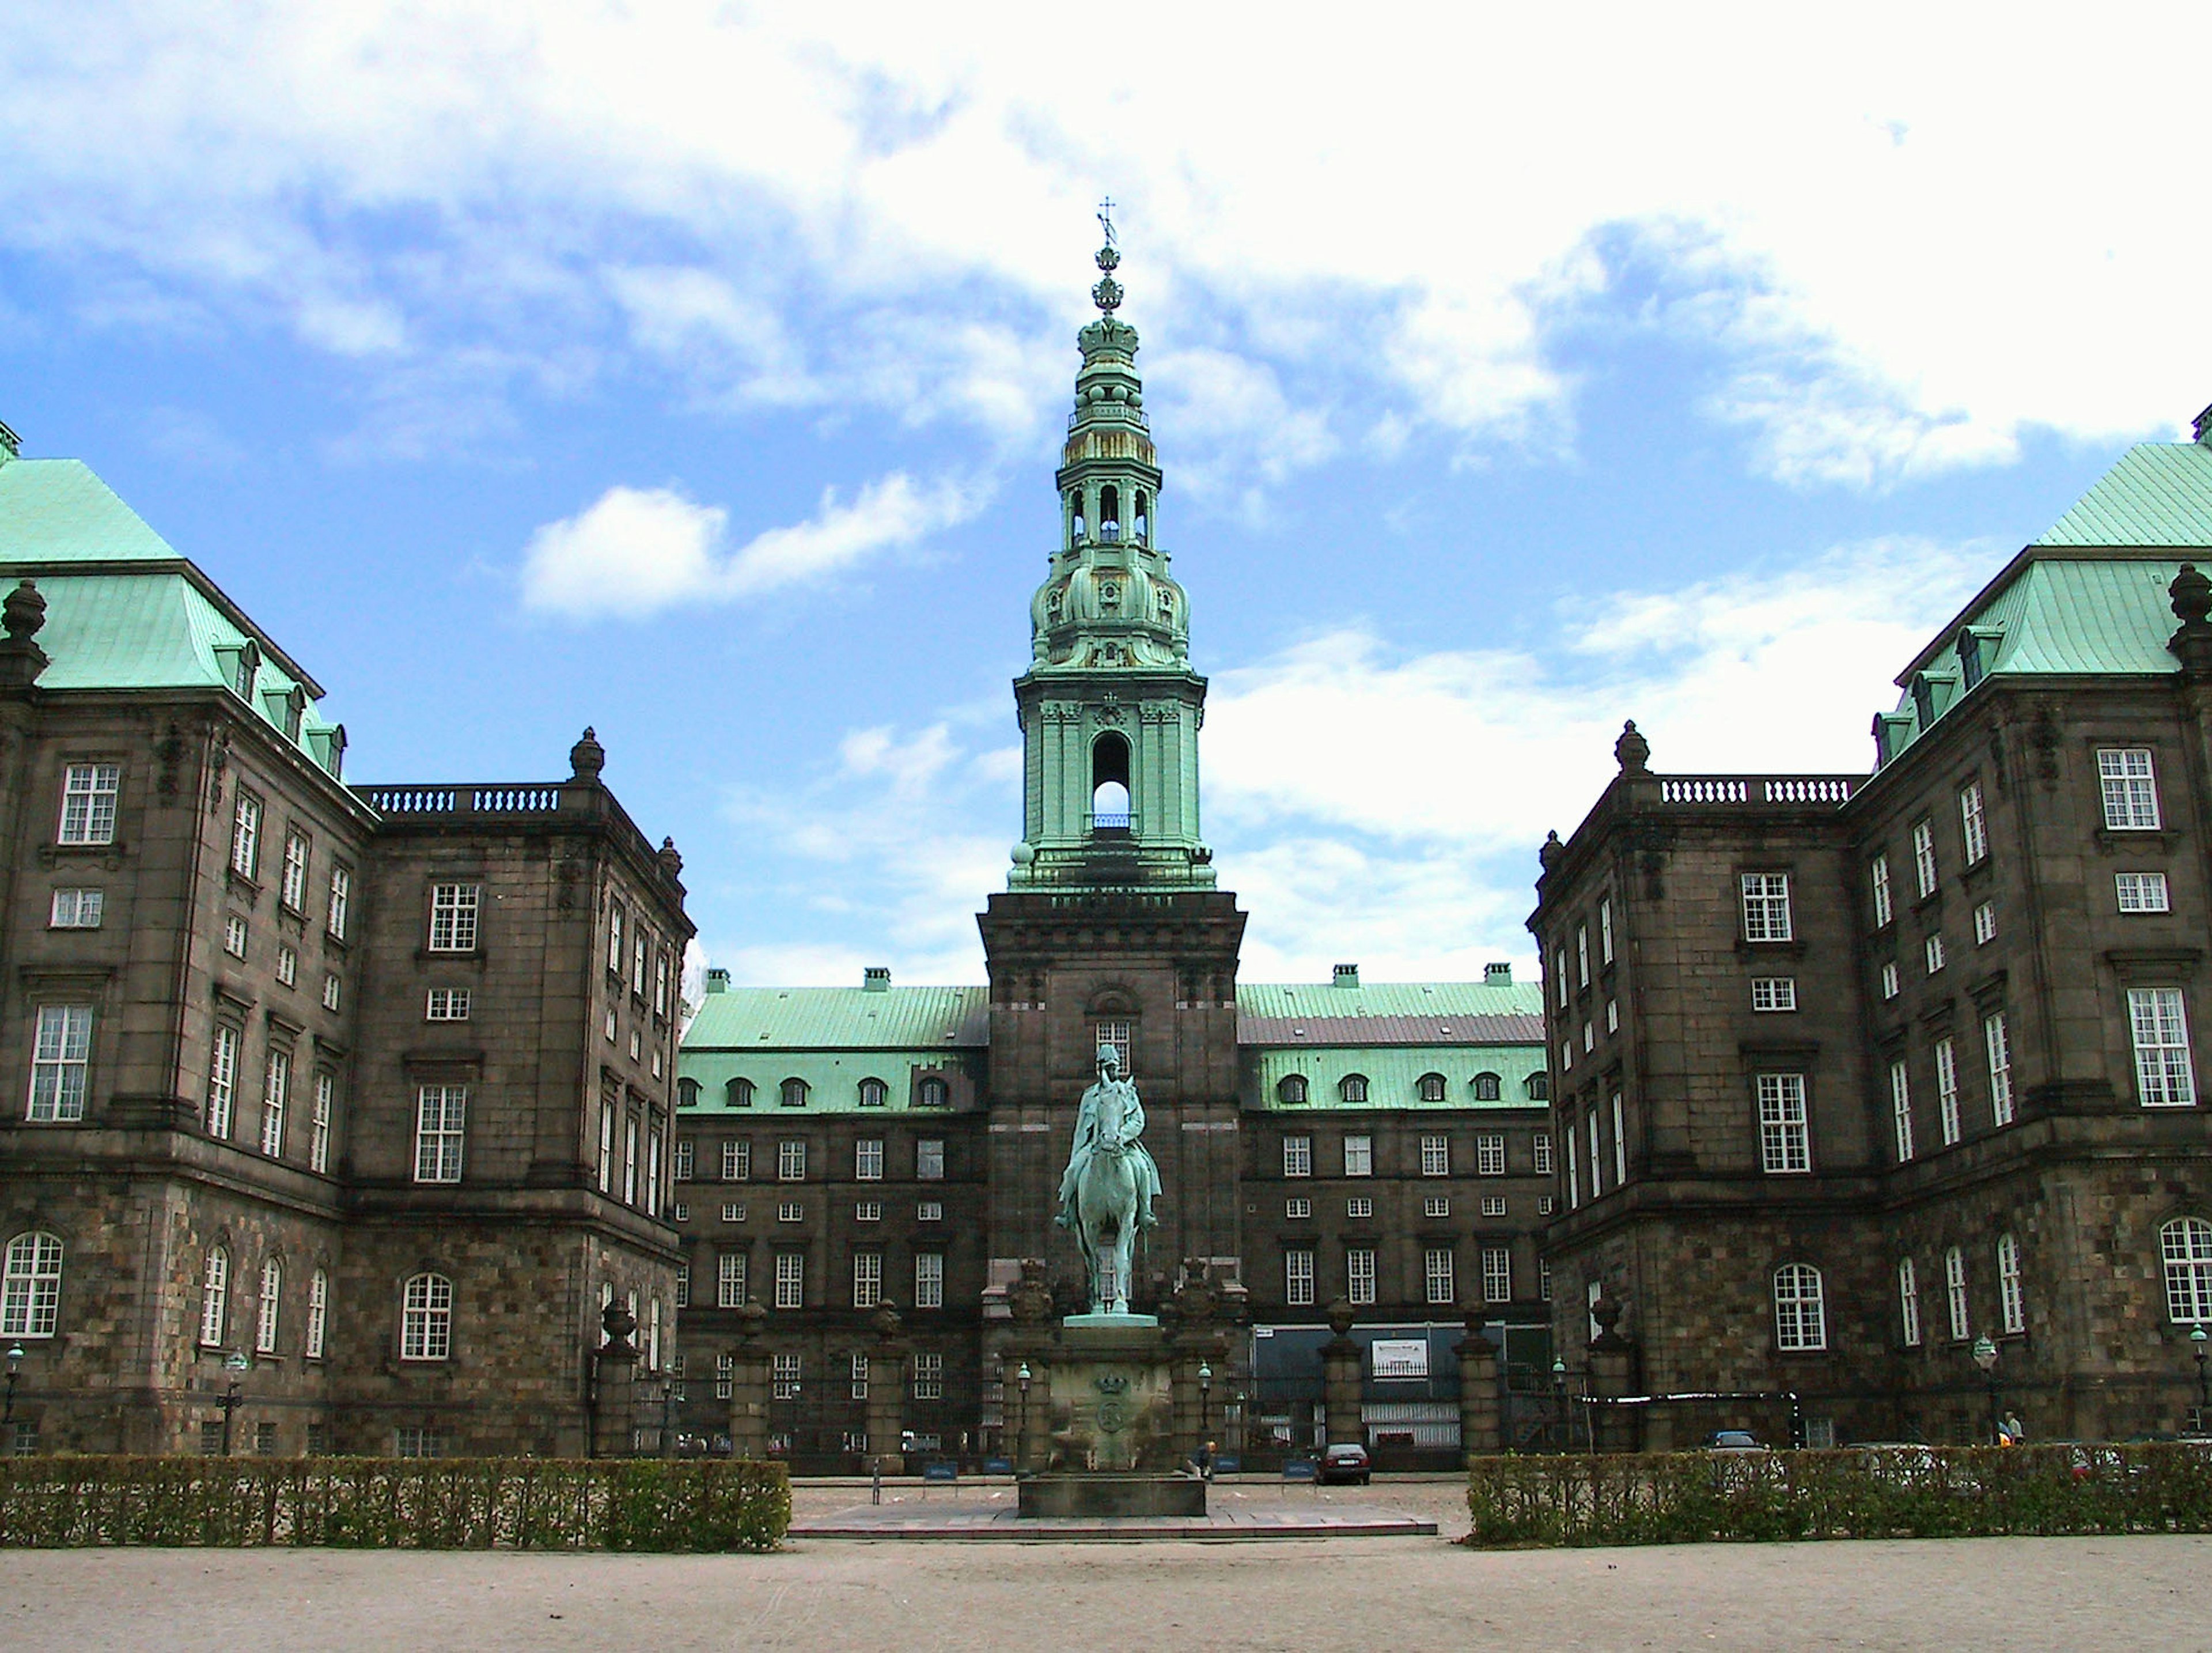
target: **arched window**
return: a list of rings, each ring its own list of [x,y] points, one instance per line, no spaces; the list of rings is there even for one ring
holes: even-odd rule
[[[949,1086],[944,1079],[933,1076],[921,1079],[918,1091],[918,1105],[927,1108],[943,1108],[949,1105]]]
[[[2187,1324],[2212,1323],[2212,1223],[2197,1217],[2183,1217],[2165,1224],[2160,1232],[2169,1316],[2174,1322]]]
[[[1445,1099],[1446,1082],[1442,1073],[1431,1073],[1422,1075],[1417,1082],[1417,1091],[1419,1100],[1425,1103],[1438,1103]]]
[[[278,1258],[271,1257],[265,1260],[261,1274],[259,1299],[257,1307],[255,1350],[258,1353],[271,1354],[276,1352],[280,1327],[283,1267]]]
[[[56,1333],[64,1247],[58,1235],[35,1231],[16,1236],[8,1243],[3,1276],[0,1276],[0,1335],[10,1338],[52,1338]]]
[[[1308,1086],[1306,1079],[1302,1075],[1291,1074],[1281,1079],[1277,1088],[1279,1098],[1283,1103],[1295,1105],[1305,1103],[1308,1097]]]
[[[880,1079],[872,1077],[860,1079],[858,1088],[858,1104],[864,1108],[880,1108],[886,1105],[888,1092],[886,1083]]]
[[[202,1312],[199,1340],[203,1346],[221,1347],[225,1340],[228,1280],[228,1260],[227,1251],[220,1245],[210,1248],[204,1265]]]
[[[753,1104],[756,1087],[748,1079],[734,1078],[726,1082],[725,1089],[726,1105],[732,1108],[750,1108]]]
[[[1525,1083],[1527,1093],[1531,1101],[1548,1101],[1548,1079],[1546,1073],[1540,1072],[1528,1076]]]
[[[1111,543],[1119,540],[1121,526],[1118,489],[1114,484],[1108,484],[1101,489],[1099,511],[1099,532],[1102,541]]]
[[[403,1361],[419,1362],[443,1361],[450,1357],[453,1291],[450,1279],[433,1272],[410,1277],[404,1288],[400,1356]]]
[[[1072,491],[1068,495],[1069,530],[1071,542],[1080,544],[1086,538],[1087,530],[1082,491],[1079,489]]]
[[[1144,489],[1133,489],[1133,504],[1132,530],[1133,536],[1139,544],[1147,543],[1149,538],[1148,499]]]
[[[1340,1084],[1340,1098],[1345,1103],[1364,1104],[1368,1100],[1368,1080],[1364,1075],[1347,1075]]]
[[[803,1079],[793,1077],[782,1081],[781,1088],[781,1104],[787,1108],[801,1108],[806,1105],[810,1088]]]
[[[1473,1092],[1475,1101],[1494,1102],[1502,1098],[1502,1080],[1498,1074],[1489,1071],[1475,1074],[1473,1080]]]
[[[1092,747],[1092,808],[1091,826],[1093,831],[1127,832],[1133,824],[1130,796],[1130,749],[1127,738],[1117,732],[1108,732],[1098,736]]]
[[[701,1089],[697,1080],[688,1078],[682,1078],[678,1080],[678,1105],[679,1109],[696,1108],[699,1105]]]
[[[1810,1266],[1793,1263],[1778,1267],[1772,1277],[1777,1349],[1784,1351],[1820,1351],[1826,1348],[1825,1310],[1822,1278],[1819,1270]]]

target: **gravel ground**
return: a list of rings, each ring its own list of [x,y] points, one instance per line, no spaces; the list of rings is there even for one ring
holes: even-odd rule
[[[9,1552],[0,1567],[0,1649],[253,1653],[266,1650],[690,1650],[963,1649],[1050,1653],[1074,1645],[1207,1653],[1219,1650],[1376,1649],[1417,1653],[1509,1638],[1520,1648],[1808,1649],[1816,1648],[2203,1649],[2212,1641],[2212,1541],[2197,1536],[1698,1547],[1480,1553],[1425,1539],[1346,1539],[1272,1544],[971,1545],[813,1541],[766,1558],[258,1551]],[[1449,1485],[1392,1483],[1365,1491],[1247,1487],[1248,1496],[1328,1498],[1445,1516]],[[801,1487],[801,1507],[845,1508],[854,1488]]]

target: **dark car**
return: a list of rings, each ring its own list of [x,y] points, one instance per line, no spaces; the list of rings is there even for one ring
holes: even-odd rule
[[[1370,1478],[1370,1460],[1364,1446],[1358,1443],[1337,1443],[1327,1446],[1317,1466],[1316,1480],[1322,1483],[1369,1484]]]
[[[1762,1452],[1767,1449],[1749,1431],[1724,1429],[1714,1432],[1708,1441],[1708,1450],[1717,1452]]]

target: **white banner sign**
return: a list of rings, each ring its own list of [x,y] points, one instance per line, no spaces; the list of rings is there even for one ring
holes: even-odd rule
[[[1376,1379],[1425,1378],[1429,1375],[1429,1346],[1426,1340],[1377,1340],[1370,1345],[1370,1373]]]

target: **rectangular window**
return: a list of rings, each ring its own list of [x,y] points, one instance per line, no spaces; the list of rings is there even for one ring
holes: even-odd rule
[[[50,927],[55,928],[98,928],[101,927],[104,906],[104,892],[101,889],[82,888],[59,888],[53,890],[50,915]]]
[[[854,1354],[850,1357],[848,1387],[848,1396],[851,1400],[863,1401],[868,1399],[871,1374],[871,1359],[866,1354]]]
[[[1932,823],[1925,818],[1911,826],[1911,840],[1917,896],[1924,898],[1935,893],[1938,886],[1938,871]]]
[[[1424,1273],[1426,1301],[1430,1305],[1450,1305],[1456,1302],[1453,1252],[1448,1248],[1431,1247],[1425,1249]]]
[[[1623,1096],[1617,1091],[1611,1098],[1613,1164],[1616,1188],[1626,1181],[1626,1154]]]
[[[304,913],[307,890],[308,884],[310,848],[309,841],[302,835],[295,831],[288,835],[280,884],[280,900],[283,907],[295,913]]]
[[[1503,1304],[1512,1301],[1511,1256],[1510,1249],[1505,1247],[1485,1247],[1482,1251],[1483,1290],[1485,1303]]]
[[[2100,750],[2097,753],[2105,827],[2112,830],[2156,830],[2160,824],[2152,752],[2146,748]]]
[[[442,883],[433,885],[428,951],[446,952],[474,951],[477,944],[481,885],[474,884]]]
[[[609,908],[609,946],[606,966],[610,974],[619,979],[623,970],[625,910],[619,903],[613,903]]]
[[[248,945],[248,927],[246,920],[235,914],[226,916],[224,937],[224,951],[231,956],[242,960],[246,957]]]
[[[672,1180],[678,1182],[689,1182],[694,1179],[696,1163],[696,1144],[693,1139],[678,1138],[674,1144],[672,1171]]]
[[[638,1174],[639,1121],[634,1114],[624,1121],[622,1200],[633,1206],[637,1203]]]
[[[2001,1329],[2004,1334],[2018,1334],[2026,1332],[2024,1297],[2019,1245],[2015,1236],[2008,1233],[2000,1237],[1996,1249],[1998,1282]]]
[[[1313,1305],[1316,1301],[1315,1271],[1315,1252],[1310,1249],[1287,1249],[1285,1252],[1285,1304],[1295,1307]]]
[[[106,845],[114,842],[120,767],[115,764],[69,764],[65,769],[62,811],[58,840],[64,844]]]
[[[328,1310],[328,1276],[319,1268],[310,1277],[306,1334],[303,1346],[304,1358],[320,1359],[325,1353]]]
[[[1599,911],[1601,964],[1610,965],[1614,960],[1614,945],[1613,915],[1610,897],[1600,900]]]
[[[205,1132],[212,1138],[227,1139],[231,1132],[240,1042],[240,1030],[224,1024],[216,1024],[213,1036],[208,1099],[204,1117]]]
[[[786,1401],[798,1399],[802,1389],[802,1358],[797,1353],[778,1353],[771,1356],[772,1399]]]
[[[1809,1143],[1804,1076],[1801,1073],[1761,1073],[1756,1076],[1763,1170],[1769,1175],[1809,1172]]]
[[[1894,920],[1889,864],[1886,854],[1876,856],[1870,865],[1870,872],[1875,927],[1879,929],[1887,926]]]
[[[1973,911],[1973,926],[1976,945],[1985,945],[1995,939],[1996,933],[1996,917],[1993,901],[1984,901],[1976,906]]]
[[[881,1181],[883,1176],[884,1146],[882,1139],[858,1139],[854,1145],[854,1176],[856,1181]]]
[[[241,788],[236,794],[234,816],[234,830],[230,864],[232,871],[248,879],[255,878],[258,864],[258,853],[263,809],[260,799]]]
[[[918,1401],[942,1400],[944,1389],[944,1355],[936,1352],[918,1352],[912,1357],[913,1397]]]
[[[333,1014],[340,1010],[342,989],[340,977],[334,974],[330,974],[325,976],[322,992],[322,1003],[325,1009]]]
[[[874,1309],[882,1301],[882,1253],[874,1251],[862,1251],[853,1254],[853,1307],[857,1310]]]
[[[799,1310],[804,1307],[805,1256],[803,1253],[793,1251],[778,1251],[775,1258],[775,1308],[778,1310]]]
[[[916,1146],[916,1180],[943,1180],[945,1173],[945,1144],[943,1139],[923,1139],[918,1140]]]
[[[1969,784],[1959,795],[1965,863],[1971,867],[1983,860],[1988,854],[1988,842],[1982,790],[1978,782]]]
[[[1480,1133],[1476,1137],[1477,1175],[1485,1176],[1503,1176],[1507,1173],[1506,1138],[1503,1133]],[[1549,1136],[1539,1135],[1538,1139],[1538,1169],[1540,1173],[1549,1170],[1550,1141]]]
[[[1551,1175],[1553,1170],[1552,1138],[1549,1133],[1539,1132],[1533,1138],[1534,1169],[1536,1175]],[[1501,1173],[1503,1164],[1503,1138],[1499,1141]]]
[[[720,1146],[720,1177],[725,1182],[750,1180],[750,1140],[724,1140]]]
[[[916,1252],[915,1258],[915,1306],[918,1309],[942,1309],[944,1303],[944,1255],[940,1251]]]
[[[669,1000],[670,959],[665,949],[656,952],[653,1001],[654,1014],[664,1018],[667,1016]]]
[[[1945,1261],[1947,1300],[1950,1337],[1957,1342],[1968,1339],[1971,1331],[1965,1261],[1961,1249],[1954,1246],[1946,1252]]]
[[[1589,937],[1587,925],[1578,925],[1577,930],[1577,985],[1586,988],[1589,983]]]
[[[1348,1177],[1372,1176],[1373,1172],[1372,1138],[1366,1134],[1347,1134],[1343,1139],[1343,1175]]]
[[[1450,1213],[1450,1200],[1449,1196],[1431,1194],[1425,1196],[1423,1205],[1424,1217],[1432,1218],[1447,1218]]]
[[[917,1201],[916,1211],[916,1222],[942,1222],[944,1214],[942,1201],[932,1200]]]
[[[427,990],[426,1005],[426,1020],[434,1022],[463,1021],[470,1019],[471,1012],[471,989],[433,988]]]
[[[1919,1347],[1922,1342],[1920,1309],[1917,1292],[1917,1269],[1913,1261],[1908,1257],[1899,1261],[1897,1273],[1902,1344],[1907,1347]]]
[[[878,1200],[863,1200],[855,1202],[854,1222],[860,1224],[879,1223],[882,1219],[882,1203]]]
[[[1309,1177],[1312,1175],[1312,1139],[1309,1136],[1285,1136],[1282,1144],[1283,1176],[1287,1178]]]
[[[690,1207],[687,1203],[681,1201],[672,1202],[672,1218],[674,1223],[679,1225],[688,1223],[690,1216]]]
[[[2130,988],[2127,994],[2140,1103],[2145,1107],[2192,1106],[2196,1101],[2184,998],[2179,988]]]
[[[1594,1200],[1602,1193],[1601,1121],[1600,1113],[1594,1106],[1588,1117],[1588,1139],[1590,1195]]]
[[[1556,1005],[1563,1010],[1567,1005],[1571,989],[1567,973],[1565,951],[1564,946],[1554,951],[1554,979],[1556,982]]]
[[[1549,1260],[1540,1257],[1538,1261],[1539,1277],[1539,1300],[1548,1303],[1552,1300],[1553,1293],[1552,1273]]]
[[[461,1180],[468,1087],[458,1085],[428,1085],[419,1087],[414,1180],[427,1183],[455,1183]]]
[[[1449,1139],[1445,1135],[1424,1135],[1421,1140],[1421,1172],[1424,1176],[1439,1177],[1450,1176]]]
[[[1752,1007],[1755,1012],[1794,1012],[1797,1007],[1794,977],[1758,977],[1752,980]]]
[[[84,1115],[93,1008],[88,1006],[45,1006],[37,1009],[27,1116],[33,1122],[66,1122],[81,1121]]]
[[[326,931],[334,939],[343,940],[347,935],[349,912],[350,871],[344,866],[334,866],[331,873],[326,921]]]
[[[1994,1126],[2001,1127],[2012,1123],[2014,1115],[2012,1077],[2008,1032],[2004,1014],[2001,1012],[1985,1018],[1984,1026]]]
[[[1750,942],[1784,942],[1792,939],[1789,875],[1784,873],[1754,872],[1740,875],[1744,938]]]
[[[1540,1216],[1548,1217],[1553,1214],[1555,1205],[1554,1195],[1539,1195],[1537,1201],[1537,1210]]]
[[[296,986],[298,966],[297,952],[288,945],[280,944],[277,950],[276,966],[276,975],[279,983],[289,988]]]
[[[1111,1045],[1116,1051],[1121,1072],[1125,1076],[1130,1072],[1131,1044],[1131,1024],[1124,1020],[1108,1020],[1098,1023],[1093,1046],[1103,1043]]]
[[[1607,1033],[1613,1034],[1618,1031],[1620,1019],[1617,1000],[1608,1000],[1606,1006],[1605,1018]]]
[[[1896,999],[1901,990],[1901,980],[1899,967],[1894,960],[1884,962],[1880,971],[1880,990],[1884,1001]]]
[[[264,1261],[256,1316],[255,1353],[273,1354],[276,1352],[280,1331],[282,1294],[282,1265],[276,1258],[269,1258]]]
[[[1370,1197],[1352,1197],[1346,1200],[1346,1215],[1348,1218],[1370,1218],[1373,1214],[1373,1203]]]
[[[272,1050],[268,1053],[264,1073],[264,1095],[262,1112],[260,1151],[267,1158],[281,1158],[283,1147],[291,1059],[288,1052]]]
[[[803,1201],[787,1200],[779,1202],[777,1219],[781,1223],[798,1224],[805,1221],[805,1206]]]
[[[2122,872],[2115,874],[2118,911],[2124,913],[2165,913],[2171,909],[2166,875],[2161,872]],[[63,921],[57,916],[56,924]]]
[[[1906,1063],[1899,1060],[1891,1064],[1889,1075],[1896,1156],[1899,1164],[1908,1162],[1914,1158],[1914,1133],[1909,1078]]]
[[[1285,1216],[1287,1220],[1300,1220],[1310,1219],[1312,1215],[1312,1201],[1309,1196],[1292,1196],[1286,1198],[1285,1204]]]
[[[1568,1185],[1570,1211],[1578,1209],[1581,1200],[1578,1157],[1575,1152],[1576,1127],[1572,1118],[1564,1121],[1565,1149],[1564,1158]]]
[[[725,1223],[732,1224],[746,1221],[747,1207],[744,1203],[724,1203],[720,1208],[720,1220]]]
[[[778,1180],[783,1182],[795,1182],[805,1180],[806,1144],[804,1139],[783,1139],[778,1144]]]
[[[717,1259],[717,1307],[726,1309],[742,1307],[746,1299],[748,1290],[748,1255],[742,1252],[724,1252]]]
[[[228,1261],[227,1252],[218,1246],[210,1249],[205,1256],[199,1341],[203,1346],[220,1348],[226,1340]]]
[[[1486,1218],[1503,1218],[1508,1215],[1508,1201],[1504,1195],[1486,1195],[1480,1198],[1480,1215]],[[1449,1215],[1449,1201],[1443,1201],[1445,1210],[1429,1214],[1442,1216]]]
[[[716,1355],[714,1395],[716,1399],[726,1401],[733,1398],[735,1359],[734,1354],[723,1352]]]
[[[1944,969],[1946,962],[1945,948],[1942,935],[1937,932],[1925,938],[1924,949],[1926,972],[1931,976]]]
[[[1944,1146],[1957,1144],[1962,1133],[1955,1051],[1953,1039],[1948,1036],[1936,1040],[1934,1048],[1939,1109],[1939,1121]]]
[[[1350,1247],[1346,1251],[1347,1298],[1353,1305],[1372,1305],[1376,1300],[1376,1251],[1370,1247]]]

